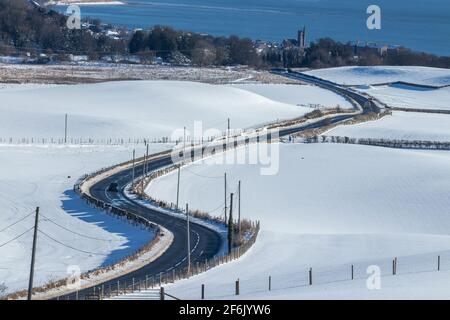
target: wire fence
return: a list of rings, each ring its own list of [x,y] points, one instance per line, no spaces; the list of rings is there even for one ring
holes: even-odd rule
[[[149,138],[96,138],[84,137],[63,139],[65,138],[57,138],[49,137],[51,138],[17,137],[0,137],[0,145],[94,145],[109,145],[113,146],[130,145],[146,145],[150,143],[171,143],[175,144],[180,143],[180,139],[170,139],[169,137]]]
[[[345,264],[329,267],[307,268],[294,273],[264,275],[247,278],[242,278],[226,283],[221,283],[212,277],[211,283],[206,282],[202,284],[188,287],[184,286],[180,288],[174,287],[164,290],[180,299],[222,299],[233,296],[261,294],[290,289],[358,280],[365,280],[374,274],[372,269],[367,269],[374,266],[379,272],[379,277],[394,277],[398,275],[404,275],[428,272],[450,271],[450,251],[443,251],[443,252],[414,255],[397,258],[385,258],[372,261],[367,261],[350,264]],[[146,299],[146,292],[141,292],[137,297]]]

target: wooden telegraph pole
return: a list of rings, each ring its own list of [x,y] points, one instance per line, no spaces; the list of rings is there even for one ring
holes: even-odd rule
[[[146,168],[147,156],[145,152],[144,155],[144,159],[142,171],[141,184],[142,192],[144,192],[145,179],[146,175]]]
[[[225,172],[224,177],[224,208],[224,212],[225,224],[227,224],[227,192],[227,175]]]
[[[179,210],[179,199],[180,183],[181,166],[181,164],[178,165],[178,169],[177,186],[177,192],[176,205],[176,209]]]
[[[145,169],[144,174],[146,178],[148,174],[148,168],[149,152],[149,145],[147,141],[146,150],[146,156],[145,165]]]
[[[233,239],[233,198],[234,194],[232,192],[230,195],[230,210],[228,226],[228,251],[230,255],[232,251]]]
[[[132,175],[132,188],[134,187],[135,177],[135,148],[133,151],[133,160]]]
[[[186,161],[186,127],[184,127],[183,143],[183,162]]]
[[[187,247],[188,253],[187,257],[188,261],[188,277],[190,276],[191,266],[191,257],[190,238],[190,220],[189,209],[188,204],[186,204],[186,208],[187,224]]]
[[[64,141],[65,145],[67,143],[68,127],[68,115],[66,112],[65,117],[65,130]]]
[[[27,299],[30,300],[32,299],[33,281],[34,275],[35,257],[37,241],[38,224],[39,218],[39,207],[36,208],[35,221],[34,232],[33,239],[32,252],[30,269],[29,284],[28,291],[28,295]]]
[[[241,182],[239,179],[238,188],[238,197],[239,195],[238,202],[238,232],[239,240],[237,241],[240,241],[241,237]]]

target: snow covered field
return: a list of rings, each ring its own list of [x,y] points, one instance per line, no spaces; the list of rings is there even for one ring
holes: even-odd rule
[[[303,106],[310,108],[319,106],[327,108],[334,108],[338,106],[344,109],[351,109],[354,107],[346,99],[327,90],[315,86],[305,85],[266,84],[241,84],[239,85],[233,85],[232,87],[249,91],[260,95],[272,100],[287,104]]]
[[[398,66],[376,66],[374,67],[345,67],[322,69],[305,72],[308,74],[335,82],[340,84],[351,85],[370,85],[387,83],[401,81],[409,83],[438,86],[450,85],[450,70],[437,68],[408,66],[404,67]]]
[[[316,277],[323,280],[330,279],[342,269],[342,277],[349,277],[349,263],[360,265],[357,272],[362,278],[366,278],[365,267],[373,263],[380,264],[383,274],[390,274],[392,257],[399,257],[400,270],[425,270],[436,268],[436,252],[445,251],[447,267],[450,267],[450,238],[449,234],[450,218],[447,213],[450,202],[446,191],[450,186],[450,153],[444,152],[402,150],[350,145],[317,145],[287,144],[280,147],[280,172],[273,176],[260,176],[259,166],[239,165],[193,165],[182,170],[180,203],[189,202],[190,207],[207,211],[218,206],[223,200],[223,173],[227,171],[229,190],[235,191],[239,177],[243,182],[242,213],[244,217],[261,220],[262,230],[257,242],[248,254],[239,260],[209,271],[203,274],[167,287],[168,292],[180,298],[199,298],[201,283],[206,284],[208,298],[232,298],[234,281],[239,278],[242,282],[244,298],[275,297],[286,298],[319,298],[320,288],[313,292],[301,287],[307,280],[306,270],[311,267],[319,273]],[[157,180],[149,186],[148,192],[152,197],[172,202],[176,193],[176,174],[171,174]],[[265,293],[268,275],[273,276],[273,286],[280,284],[279,290],[272,296]],[[406,290],[423,290],[410,282],[399,295]],[[348,295],[345,290],[339,297],[356,297],[358,290]],[[430,253],[430,257],[402,257]],[[245,294],[246,282],[253,290]],[[296,287],[296,283],[300,287],[286,291],[286,287]]]
[[[0,111],[3,115],[0,119],[0,137],[30,138],[59,137],[64,136],[64,114],[69,114],[69,136],[75,138],[152,138],[170,137],[173,131],[185,127],[191,128],[196,120],[203,121],[203,129],[213,128],[225,131],[229,116],[233,128],[242,128],[279,119],[288,119],[297,117],[311,110],[304,108],[274,101],[250,92],[229,87],[188,82],[140,81],[129,81],[86,85],[38,87],[25,88],[21,87],[9,87],[0,90]]]
[[[423,109],[427,109],[450,110],[450,87],[446,87],[438,89],[429,89],[421,88],[405,85],[399,85],[395,85],[376,87],[371,86],[367,88],[362,88],[359,90],[365,92],[392,107]]]
[[[444,114],[412,113],[414,112],[393,112],[392,116],[388,116],[376,121],[367,122],[349,126],[340,126],[327,132],[325,135],[334,136],[343,136],[357,138],[370,138],[387,139],[410,140],[445,141],[450,141],[450,115]]]
[[[423,300],[448,300],[450,293],[448,287],[442,284],[447,282],[450,276],[450,271],[408,274],[382,277],[380,290],[368,290],[366,284],[366,279],[351,281],[347,281],[323,284],[311,287],[294,288],[283,290],[275,290],[269,293],[266,292],[239,296],[239,299],[288,299],[295,295],[300,299],[313,299],[325,300],[329,299],[334,300],[338,299],[361,300],[384,300],[388,299],[393,300],[410,300],[414,299]],[[227,299],[236,299],[236,297],[230,297]]]

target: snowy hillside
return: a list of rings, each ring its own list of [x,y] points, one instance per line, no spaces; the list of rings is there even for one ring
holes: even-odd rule
[[[365,92],[392,107],[423,109],[431,109],[450,110],[450,87],[448,87],[437,89],[427,89],[404,85],[391,85],[387,86],[362,88],[361,91]]]
[[[341,126],[329,131],[324,135],[344,136],[348,137],[361,138],[395,139],[402,140],[416,140],[439,141],[450,142],[450,115],[444,114],[412,113],[414,112],[393,112],[392,116],[387,116],[377,121],[367,122],[349,126]]]
[[[341,96],[337,95],[332,92],[315,86],[305,85],[300,86],[296,85],[270,84],[240,84],[238,85],[233,85],[234,88],[238,88],[252,92],[272,100],[288,104],[310,107],[317,107],[317,106],[329,108],[334,108],[338,106],[344,109],[350,109],[354,107],[346,99]]]
[[[377,66],[373,67],[344,67],[324,69],[315,70],[307,72],[306,73],[341,84],[350,85],[370,85],[401,81],[411,83],[436,86],[450,85],[450,70],[437,68],[408,66],[404,67],[396,66]]]
[[[99,146],[79,147],[9,147],[0,147],[0,206],[2,210],[0,217],[0,244],[5,243],[34,226],[34,208],[40,206],[41,217],[40,229],[53,238],[63,243],[58,243],[41,234],[39,235],[36,262],[35,284],[40,285],[69,275],[67,268],[72,265],[78,265],[83,273],[99,266],[110,264],[133,252],[152,239],[152,234],[99,212],[85,204],[73,191],[73,185],[81,175],[130,159],[133,147],[103,147]],[[29,232],[22,237],[0,248],[0,282],[8,288],[8,292],[25,288],[28,280],[31,249],[32,233]],[[162,145],[151,146],[154,153],[168,146]],[[139,151],[144,155],[144,148],[140,146]],[[68,247],[73,247],[85,252],[74,250]]]
[[[37,87],[25,88],[12,86],[0,90],[0,114],[0,138],[41,138],[60,137],[64,135],[64,115],[69,113],[69,136],[76,138],[127,138],[142,137],[159,139],[171,135],[174,129],[193,126],[194,120],[203,121],[203,129],[214,128],[225,131],[229,116],[233,128],[243,128],[280,119],[288,119],[297,117],[309,111],[309,109],[277,102],[250,92],[229,87],[187,82],[141,81],[131,81],[88,85]],[[300,92],[304,86],[298,86]]]
[[[256,244],[249,253],[239,260],[212,270],[189,280],[179,282],[168,287],[169,292],[180,298],[198,298],[200,285],[206,284],[209,297],[224,298],[233,296],[233,284],[236,279],[241,279],[244,287],[247,282],[256,292],[242,296],[246,298],[271,297],[262,292],[267,288],[267,276],[272,275],[274,283],[285,284],[277,292],[282,298],[308,298],[308,290],[300,288],[282,291],[290,286],[295,288],[295,283],[304,284],[307,278],[306,270],[311,267],[315,270],[322,270],[321,278],[333,279],[334,274],[344,269],[348,278],[349,263],[379,263],[386,275],[390,272],[392,258],[421,254],[434,253],[426,259],[421,256],[409,259],[413,263],[407,267],[413,270],[423,262],[435,269],[437,252],[450,250],[450,220],[446,212],[450,202],[446,191],[450,186],[450,154],[446,152],[413,151],[349,145],[297,145],[287,144],[280,147],[280,173],[273,176],[260,176],[259,166],[229,165],[193,165],[182,170],[180,203],[189,202],[190,207],[207,211],[217,207],[223,200],[223,173],[227,172],[229,188],[234,191],[240,178],[243,184],[242,213],[244,217],[261,220],[262,231]],[[148,193],[156,198],[173,202],[176,194],[176,174],[171,174],[157,180],[149,186]],[[359,269],[359,273],[365,278],[365,269]],[[411,283],[410,289],[419,289]],[[446,255],[447,268],[450,260]],[[318,294],[310,296],[318,298]]]

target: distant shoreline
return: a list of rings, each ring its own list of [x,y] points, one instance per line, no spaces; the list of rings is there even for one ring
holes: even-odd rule
[[[121,1],[113,0],[53,0],[46,2],[46,5],[55,5],[59,6],[74,5],[124,5],[125,3]]]

